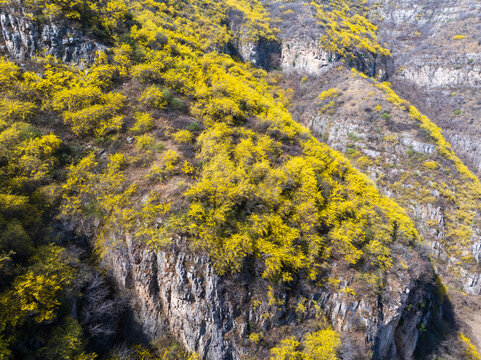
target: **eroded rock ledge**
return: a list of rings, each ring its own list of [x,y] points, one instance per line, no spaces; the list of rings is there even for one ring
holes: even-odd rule
[[[0,25],[2,33],[3,50],[18,60],[26,60],[37,54],[44,55],[50,55],[69,63],[73,63],[79,65],[87,65],[93,63],[99,51],[105,51],[106,47],[87,36],[80,30],[73,28],[67,24],[53,23],[48,22],[44,24],[39,24],[12,10],[0,12]]]

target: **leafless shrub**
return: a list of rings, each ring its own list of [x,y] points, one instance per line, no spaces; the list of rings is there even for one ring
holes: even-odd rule
[[[93,348],[103,350],[111,346],[118,328],[119,318],[125,307],[124,301],[119,297],[114,298],[112,291],[105,279],[98,273],[94,273],[87,285],[83,290],[83,296],[80,302],[79,319],[86,336],[89,340]]]

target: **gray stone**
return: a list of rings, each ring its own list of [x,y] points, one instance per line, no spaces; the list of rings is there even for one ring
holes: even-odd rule
[[[68,63],[84,66],[93,63],[99,52],[107,51],[107,47],[95,41],[88,37],[80,30],[68,26],[48,22],[42,25],[38,25],[31,20],[23,16],[15,15],[13,9],[11,13],[5,11],[0,13],[0,24],[5,50],[18,60],[24,60],[36,55],[50,55],[58,58]]]

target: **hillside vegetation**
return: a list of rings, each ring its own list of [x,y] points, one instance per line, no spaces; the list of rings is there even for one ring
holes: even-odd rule
[[[147,241],[152,245],[165,245],[175,232],[190,234],[194,247],[208,250],[220,273],[239,269],[245,256],[260,257],[265,263],[264,277],[291,281],[293,272],[306,271],[312,280],[320,280],[322,266],[332,256],[356,265],[360,260],[385,269],[391,268],[390,244],[395,241],[414,242],[417,236],[412,224],[396,204],[379,195],[370,182],[352,167],[341,155],[318,143],[307,131],[292,120],[282,101],[282,92],[268,84],[264,72],[236,62],[226,55],[203,51],[211,45],[222,26],[205,29],[198,35],[194,30],[209,11],[217,11],[215,1],[201,10],[193,3],[178,2],[170,7],[159,4],[155,13],[149,8],[133,9],[135,18],[146,24],[142,29],[134,28],[131,35],[139,52],[143,54],[143,62],[131,61],[128,44],[120,44],[115,52],[127,55],[111,63],[98,65],[89,69],[87,77],[81,72],[76,75],[84,87],[95,85],[100,96],[125,101],[125,109],[148,112],[154,118],[157,112],[183,102],[200,124],[193,121],[184,128],[175,123],[165,124],[162,130],[166,140],[162,143],[152,135],[160,127],[153,122],[151,130],[138,135],[139,123],[134,124],[136,148],[132,155],[112,154],[104,166],[92,153],[71,167],[64,188],[67,194],[63,210],[65,215],[99,217],[103,225],[101,246],[107,246],[111,231],[130,233],[140,241]],[[101,116],[98,124],[86,124],[91,131],[106,127],[119,116],[117,102],[107,101],[102,106],[89,99],[94,90],[90,89],[86,98],[81,88],[76,87],[60,92],[63,103],[57,108],[68,125],[74,118],[73,131],[84,127],[81,114],[107,107],[108,118]],[[115,91],[108,93],[105,81],[99,83],[97,72],[107,68],[125,69],[123,82],[135,87],[141,95],[136,99]],[[144,192],[148,183],[156,187],[138,209],[133,199]],[[184,186],[182,201],[166,198],[164,194],[175,191],[176,186]],[[171,12],[199,13],[197,22],[190,22],[188,16],[170,17]],[[147,40],[160,33],[164,34],[167,40],[163,46]],[[169,28],[169,21],[185,20],[174,33]],[[195,149],[196,158],[186,156],[186,149]],[[129,172],[139,174],[138,178],[126,177]],[[117,135],[113,133],[108,136],[112,142]],[[182,97],[175,102],[172,93]],[[164,219],[160,224],[157,219],[162,213]]]
[[[377,4],[372,4],[368,6],[366,1],[362,0],[343,0],[330,2],[312,1],[311,3],[317,10],[317,16],[321,25],[324,27],[325,34],[321,38],[321,43],[326,50],[332,53],[336,53],[345,58],[354,58],[358,56],[363,56],[363,52],[378,56],[391,56],[391,52],[379,42],[378,35],[378,27],[374,25],[370,18],[370,13],[374,12]]]
[[[299,83],[294,95],[291,109],[294,117],[310,125],[319,139],[343,152],[356,167],[373,178],[381,192],[387,194],[402,206],[414,222],[420,234],[424,239],[424,249],[429,254],[438,274],[446,286],[445,300],[455,303],[457,313],[461,314],[458,324],[478,310],[476,290],[468,279],[469,274],[475,274],[480,270],[474,249],[479,235],[479,181],[458,158],[445,139],[442,130],[408,102],[396,94],[389,83],[382,83],[361,73],[336,66],[324,76],[325,82],[320,85],[302,81],[299,75],[291,81]],[[448,341],[449,335],[444,329],[442,334],[434,324],[428,331],[421,334],[420,341],[424,338],[446,338],[446,343],[453,344],[447,352],[456,351],[456,335]],[[460,324],[458,330],[461,334],[467,328]],[[306,98],[306,87],[312,87],[308,93]],[[469,335],[475,339],[474,331]]]
[[[369,79],[372,84],[383,92],[385,98],[394,108],[405,112],[411,120],[415,121],[419,127],[433,140],[441,157],[449,162],[449,167],[443,168],[438,162],[429,162],[427,158],[423,163],[423,167],[428,170],[435,181],[429,180],[430,189],[421,183],[416,183],[416,188],[422,189],[427,193],[437,190],[442,198],[455,204],[452,211],[446,210],[444,219],[447,231],[442,243],[450,255],[459,259],[458,265],[475,262],[470,251],[471,243],[477,223],[479,204],[481,193],[481,184],[478,179],[456,155],[449,144],[445,139],[440,128],[407,101],[399,97],[392,89],[390,84],[386,82],[382,83]]]
[[[341,268],[355,273],[362,287],[378,292],[385,288],[384,274],[409,269],[400,252],[392,252],[393,247],[411,248],[421,241],[413,223],[401,207],[378,191],[372,182],[339,153],[316,140],[308,130],[293,120],[288,110],[289,93],[276,86],[275,79],[262,70],[237,61],[223,52],[234,36],[227,27],[229,10],[241,11],[248,39],[274,39],[276,32],[271,29],[266,11],[257,0],[71,1],[48,0],[23,2],[35,21],[45,21],[46,17],[72,21],[79,27],[89,28],[111,46],[108,52],[99,54],[95,63],[84,70],[41,55],[21,67],[5,57],[0,61],[0,229],[1,261],[0,358],[18,358],[37,351],[44,358],[94,359],[96,355],[88,351],[80,324],[71,316],[78,263],[57,243],[51,226],[54,218],[72,224],[95,223],[94,245],[99,257],[129,238],[154,250],[166,250],[176,235],[186,235],[192,253],[208,255],[219,275],[225,276],[240,271],[249,259],[259,264],[257,275],[272,284],[288,284],[299,279],[317,287],[330,287],[355,297],[355,288],[340,288]],[[378,43],[375,26],[345,2],[316,6],[328,32],[323,42],[341,56],[360,50],[389,57],[390,52]],[[320,315],[317,325],[298,338],[289,336],[270,350],[273,359],[336,359],[342,341]],[[462,205],[472,209],[471,192],[479,192],[479,185],[423,116],[412,107],[409,113],[437,138],[439,146],[456,165],[459,172],[471,180],[473,186],[452,222],[466,218]],[[146,349],[137,348],[136,358],[150,358]],[[468,231],[464,225],[453,229],[452,237]],[[250,341],[258,344],[262,335],[251,332]],[[15,2],[1,1],[2,6],[16,6]],[[376,85],[390,94],[386,83]],[[183,351],[181,359],[196,357]],[[407,105],[395,97],[398,106]]]

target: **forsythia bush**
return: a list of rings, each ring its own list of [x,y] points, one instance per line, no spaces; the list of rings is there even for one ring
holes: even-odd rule
[[[465,347],[463,355],[465,359],[470,360],[480,360],[481,356],[474,345],[472,343],[470,339],[463,334],[459,334],[459,338],[462,343]]]
[[[95,87],[85,87],[79,86],[69,89],[61,90],[54,95],[52,106],[54,110],[62,112],[65,122],[71,125],[72,131],[78,135],[94,135],[101,138],[106,136],[111,132],[120,130],[123,124],[123,116],[119,115],[119,111],[124,105],[125,97],[118,93],[111,93],[103,94],[99,88]]]
[[[316,360],[320,359],[327,360],[339,360],[338,353],[341,345],[341,341],[339,335],[331,329],[328,328],[306,335],[302,342],[299,341],[292,337],[282,340],[279,346],[271,349],[271,359],[276,360],[289,360],[293,359],[298,360]]]
[[[323,24],[326,34],[321,39],[323,45],[327,51],[338,54],[344,57],[355,56],[358,52],[366,51],[374,55],[391,56],[390,51],[378,43],[377,32],[378,28],[367,18],[367,8],[362,1],[356,0],[342,0],[338,1],[322,2],[314,1],[310,4],[317,8],[317,15],[322,26]]]
[[[52,97],[56,92],[64,90],[73,74],[63,66],[53,67],[46,63],[44,76],[40,77],[36,73],[22,72],[14,64],[2,59],[0,63],[0,191],[0,359],[26,358],[34,353],[43,358],[51,358],[60,354],[66,358],[93,359],[93,355],[85,353],[81,327],[77,321],[63,314],[60,310],[65,304],[64,298],[72,286],[76,273],[62,248],[48,244],[50,237],[50,225],[46,221],[54,206],[58,206],[58,193],[55,181],[62,154],[63,141],[48,130],[41,131],[33,125],[39,121],[43,111],[52,107]],[[82,106],[90,101],[88,93],[80,92],[75,96],[69,97],[71,109]],[[60,107],[61,101],[57,98],[56,103]]]
[[[123,0],[4,0],[4,2],[16,5],[19,3],[23,6],[25,10],[31,10],[36,15],[41,14],[47,16],[51,19],[60,18],[65,18],[79,22],[85,25],[95,26],[108,33],[113,33],[116,28],[126,20],[128,10],[126,4]]]
[[[143,113],[137,112],[134,116],[135,120],[136,120],[135,124],[130,130],[135,133],[141,134],[149,131],[153,129],[154,127],[154,123],[152,118],[150,114],[148,113]]]

